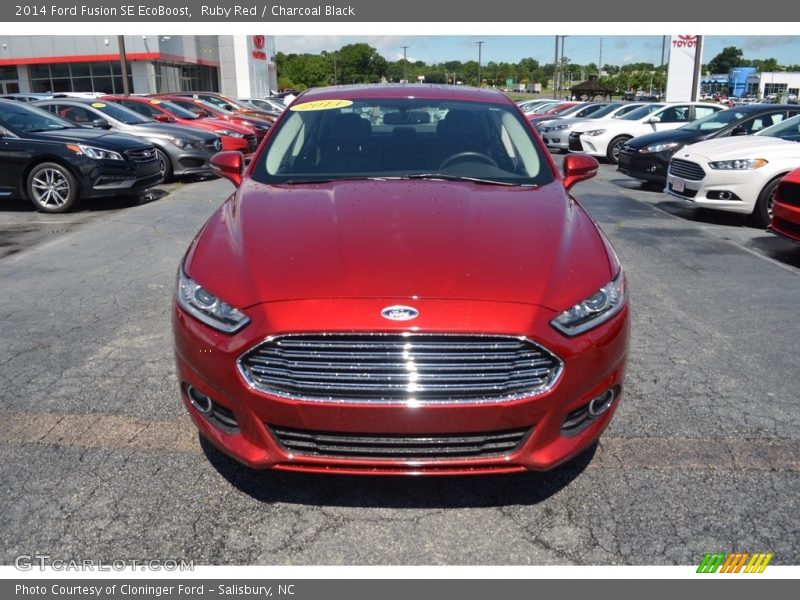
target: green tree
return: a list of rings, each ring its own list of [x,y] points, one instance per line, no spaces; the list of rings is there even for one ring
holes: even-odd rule
[[[339,82],[344,83],[378,83],[387,72],[388,62],[372,47],[365,43],[357,43],[343,46],[337,53],[338,60]]]
[[[724,47],[722,51],[711,59],[708,64],[708,69],[711,74],[727,74],[731,68],[741,66],[748,66],[743,57],[743,51],[735,46]]]

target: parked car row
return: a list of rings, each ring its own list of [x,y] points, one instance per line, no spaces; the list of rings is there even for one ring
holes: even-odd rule
[[[15,94],[0,100],[0,146],[5,166],[0,181],[0,197],[26,197],[41,211],[54,213],[70,210],[80,199],[124,193],[139,193],[163,181],[180,176],[213,176],[209,160],[215,153],[225,150],[239,151],[248,158],[252,155],[279,114],[278,106],[260,107],[211,92],[177,92],[169,95],[145,96],[138,95],[122,96],[95,94]]]
[[[798,174],[781,186],[784,176],[800,165],[800,113],[800,106],[788,104],[753,103],[726,109],[718,104],[699,102],[673,103],[577,103],[551,118],[542,118],[541,114],[554,108],[546,101],[540,101],[526,115],[551,151],[565,151],[600,157],[617,166],[619,172],[634,178],[662,185],[665,193],[702,207],[749,215],[756,225],[766,227],[785,237],[800,239],[800,221],[797,189]],[[780,207],[775,216],[776,202]]]

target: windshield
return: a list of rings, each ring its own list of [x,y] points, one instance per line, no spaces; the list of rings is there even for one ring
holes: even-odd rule
[[[647,104],[636,109],[619,118],[622,120],[629,120],[633,121],[641,119],[664,107],[664,104]]]
[[[754,135],[773,137],[795,142],[800,141],[800,115],[799,115],[767,128]]]
[[[76,128],[74,124],[55,116],[44,110],[16,101],[0,102],[0,125],[1,125],[18,134]]]
[[[752,113],[746,113],[736,109],[730,109],[713,113],[681,127],[678,129],[690,131],[712,131],[720,129],[730,124],[740,120]]]
[[[151,102],[158,105],[165,110],[174,116],[181,119],[192,120],[200,118],[200,116],[196,113],[186,109],[173,102],[165,100],[152,100]]]
[[[560,112],[559,115],[560,117],[564,117],[572,115],[580,111],[589,108],[584,104],[578,104],[580,105],[575,105],[568,108]]]
[[[131,125],[147,123],[153,123],[152,119],[143,116],[129,109],[114,103],[98,102],[93,102],[89,105],[115,120],[125,124]]]
[[[295,183],[349,179],[380,178],[430,178],[478,180],[482,182],[515,185],[540,185],[553,181],[553,173],[549,163],[514,108],[497,104],[402,98],[313,101],[292,105],[255,168],[253,178],[264,183]]]

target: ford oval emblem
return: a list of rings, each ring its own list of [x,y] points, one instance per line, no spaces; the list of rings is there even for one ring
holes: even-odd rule
[[[419,311],[413,307],[398,305],[385,307],[381,311],[381,315],[388,320],[397,321],[406,321],[414,319],[419,315]]]

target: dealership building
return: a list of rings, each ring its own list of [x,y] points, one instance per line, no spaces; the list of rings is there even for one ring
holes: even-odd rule
[[[130,93],[142,94],[194,90],[214,91],[235,97],[262,97],[277,89],[274,36],[257,35],[185,36],[156,35],[124,35],[124,42]],[[0,93],[38,93],[81,92],[123,93],[123,83],[118,36],[75,35],[71,36],[0,36]]]

